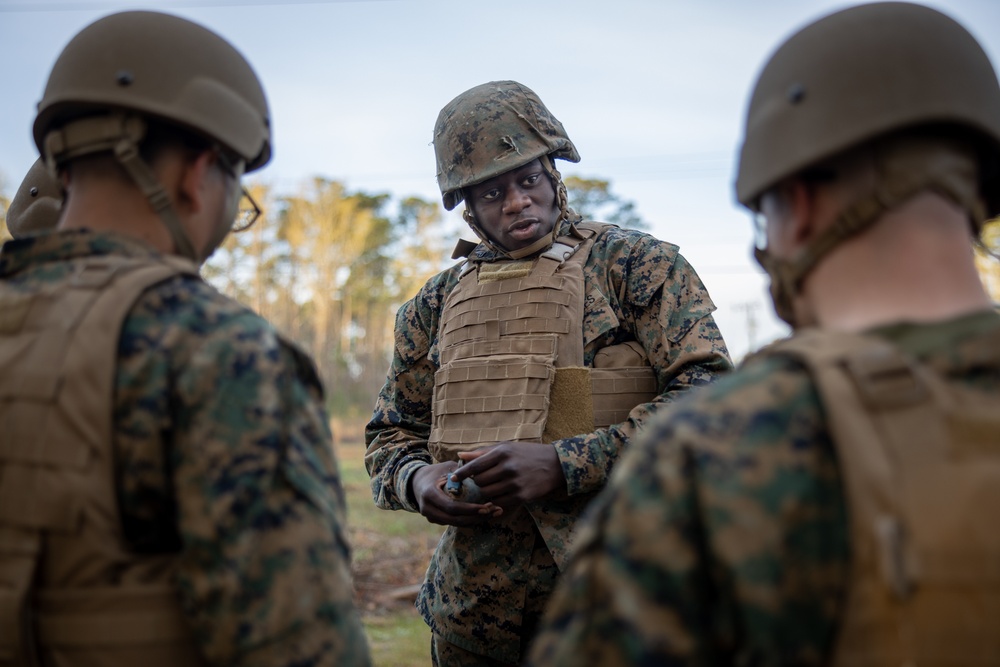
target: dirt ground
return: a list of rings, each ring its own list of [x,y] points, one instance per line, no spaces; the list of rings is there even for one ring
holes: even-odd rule
[[[412,608],[420,585],[423,580],[430,557],[437,540],[428,536],[387,537],[372,530],[359,529],[351,531],[352,541],[356,552],[366,551],[371,556],[354,559],[352,568],[355,588],[355,602],[363,614],[381,614],[407,608]]]
[[[345,435],[336,449],[347,499],[349,534],[353,551],[352,565],[356,603],[363,614],[380,614],[412,607],[420,584],[423,580],[429,560],[442,531],[441,527],[432,525],[419,515],[403,511],[387,511],[376,508],[372,499],[369,479],[364,467],[364,447],[358,434],[342,424],[338,424],[338,430]]]

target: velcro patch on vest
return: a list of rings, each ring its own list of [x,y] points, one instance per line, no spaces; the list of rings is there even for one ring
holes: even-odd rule
[[[480,284],[500,281],[515,278],[523,278],[528,276],[531,272],[533,266],[534,260],[521,260],[512,262],[499,262],[485,263],[480,265],[478,271],[478,281]]]
[[[550,393],[550,406],[542,438],[545,443],[581,434],[593,432],[594,426],[594,408],[591,392],[590,368],[582,367],[557,367]]]

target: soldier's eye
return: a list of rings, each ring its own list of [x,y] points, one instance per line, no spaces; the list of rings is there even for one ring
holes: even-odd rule
[[[525,185],[533,185],[537,182],[541,175],[536,173],[528,175],[523,181]]]
[[[499,190],[497,189],[493,189],[483,193],[480,198],[486,201],[492,201],[497,199],[500,195]]]

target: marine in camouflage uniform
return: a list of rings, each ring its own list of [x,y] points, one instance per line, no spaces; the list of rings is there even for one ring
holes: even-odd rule
[[[120,472],[117,481],[123,538],[138,555],[172,554],[177,560],[176,585],[201,648],[212,664],[358,664],[366,653],[362,631],[352,600],[343,496],[318,380],[310,360],[279,336],[267,322],[194,276],[179,276],[146,290],[130,310],[118,340],[113,402],[114,456]],[[79,259],[109,257],[156,259],[159,253],[122,235],[73,230],[7,242],[0,257],[1,292],[29,294],[66,285]]]
[[[1000,319],[974,272],[969,232],[1000,211],[1000,87],[986,55],[964,28],[933,9],[902,3],[879,3],[840,11],[804,28],[778,49],[762,72],[750,102],[736,190],[740,201],[760,214],[765,232],[756,253],[770,275],[776,311],[795,328],[793,336],[750,357],[736,372],[676,405],[667,418],[655,418],[629,450],[594,503],[527,661],[534,665],[721,665],[996,664],[1000,657],[995,635],[997,478],[1000,424]]]
[[[61,230],[9,241],[0,252],[0,416],[6,435],[0,443],[0,615],[0,664],[189,665],[367,665],[371,661],[359,617],[353,605],[344,500],[320,383],[311,360],[255,314],[200,280],[197,268],[235,224],[242,172],[262,167],[271,156],[267,104],[260,83],[242,56],[219,36],[184,19],[152,12],[123,12],[89,25],[69,43],[52,70],[35,125],[36,139],[49,164],[66,174],[69,192]],[[81,97],[91,112],[105,102],[125,116],[77,116]],[[188,55],[175,58],[180,42]]]
[[[547,445],[520,442],[480,443],[476,452],[442,462],[433,456],[435,375],[442,367],[445,305],[471,264],[479,271],[480,282],[489,268],[534,265],[555,240],[569,238],[587,226],[566,206],[565,189],[548,156],[579,159],[563,130],[533,92],[514,82],[492,82],[465,92],[442,111],[434,139],[445,206],[452,209],[463,197],[470,201],[464,214],[482,241],[469,252],[468,260],[432,278],[397,314],[393,361],[366,434],[369,447],[366,459],[376,505],[385,509],[421,512],[431,521],[449,525],[433,557],[416,605],[434,633],[434,664],[513,664],[521,661],[567,551],[578,516],[595,493],[603,487],[620,454],[648,418],[690,390],[706,384],[732,367],[711,313],[715,308],[702,282],[675,246],[637,231],[600,224],[583,266],[583,365],[590,368],[601,351],[632,340],[647,354],[656,381],[653,393],[617,424],[556,439]],[[476,503],[450,499],[439,487],[422,489],[416,477],[425,472],[440,483],[457,468],[456,481],[474,477],[486,496]],[[518,236],[519,225],[508,222],[530,214],[553,219],[552,228]],[[520,467],[519,456],[552,456],[537,464],[555,468],[554,476]],[[488,217],[479,198],[505,208],[502,216]],[[468,135],[459,130],[467,118],[474,127]],[[554,490],[537,490],[548,483]]]

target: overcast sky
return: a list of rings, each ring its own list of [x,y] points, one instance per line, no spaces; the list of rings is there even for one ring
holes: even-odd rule
[[[439,108],[462,91],[489,80],[514,79],[535,90],[564,125],[583,157],[579,164],[556,163],[565,174],[610,179],[614,192],[633,201],[655,235],[678,245],[705,281],[718,308],[715,316],[735,357],[785,332],[766,299],[766,281],[750,259],[750,218],[733,203],[734,164],[748,92],[764,60],[783,38],[808,22],[851,3],[822,0],[533,0],[363,0],[279,2],[189,0],[185,1],[0,0],[0,76],[4,97],[0,119],[0,174],[3,191],[10,196],[37,155],[29,130],[49,69],[65,43],[81,28],[103,15],[125,9],[157,9],[190,18],[220,33],[245,54],[262,80],[272,106],[275,159],[256,178],[273,184],[279,192],[290,192],[311,175],[343,180],[349,188],[438,200],[431,133]],[[981,42],[995,64],[1000,63],[1000,0],[941,0],[928,3],[962,22]]]

